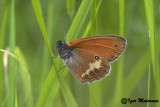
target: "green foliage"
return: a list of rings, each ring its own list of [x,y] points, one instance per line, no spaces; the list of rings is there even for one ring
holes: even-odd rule
[[[149,67],[148,78],[148,99],[150,99],[149,95],[150,97],[150,65],[149,63]],[[149,107],[149,103],[147,103],[147,107]]]
[[[8,61],[8,68],[7,66],[8,70],[7,72],[8,76],[7,75],[8,79],[7,77],[8,81],[8,91],[9,89],[8,93],[8,97],[9,96],[7,100],[7,104],[6,102],[7,107],[12,107],[10,106],[15,105],[15,93],[16,83],[15,85],[16,81],[15,83],[16,77],[15,79],[16,72],[15,74],[16,70],[16,66],[15,59],[9,56]],[[10,11],[10,23],[9,42],[10,52],[14,53],[16,43],[15,40],[15,35],[16,37],[15,32],[16,25],[15,22],[15,4],[14,0],[12,0],[10,6],[11,6]]]
[[[158,100],[160,98],[160,94],[159,89],[160,91],[159,78],[159,67],[158,60],[157,47],[158,45],[156,39],[157,41],[157,38],[155,32],[156,31],[155,24],[154,5],[154,1],[152,0],[144,0],[146,12],[147,23],[148,27],[150,43],[150,49],[152,61],[154,75],[155,91],[155,95]],[[158,102],[156,105],[158,107],[160,106],[160,105]]]
[[[102,107],[106,106],[113,107],[122,107],[125,105],[121,103],[121,98],[139,99],[137,98],[152,99],[150,100],[160,99],[159,70],[159,61],[158,57],[160,54],[157,52],[160,50],[159,43],[160,39],[159,35],[159,20],[158,16],[159,12],[159,8],[158,1],[150,0],[138,1],[140,0],[129,1],[121,0],[117,1],[105,0],[81,0],[83,1],[75,0],[38,0],[26,1],[10,0],[12,1],[2,0],[0,7],[0,85],[0,107],[35,107],[33,106],[40,107],[79,107]],[[66,41],[70,41],[82,37],[97,35],[104,35],[111,34],[124,36],[127,41],[127,47],[124,53],[116,62],[111,64],[112,68],[110,75],[99,81],[93,83],[81,84],[70,72],[67,67],[66,67],[59,71],[64,65],[60,58],[51,58],[58,53],[51,50],[55,48],[55,43],[59,40],[64,40],[61,18],[62,17],[64,21],[64,27],[66,32]],[[145,106],[150,107],[154,106],[159,107],[159,103],[140,103],[138,102],[134,104],[126,104],[126,106],[137,107]],[[4,63],[8,60],[8,64]]]

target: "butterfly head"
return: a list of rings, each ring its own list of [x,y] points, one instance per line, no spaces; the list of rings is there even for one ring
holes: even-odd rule
[[[62,52],[61,51],[66,49],[67,47],[67,45],[65,41],[63,41],[59,40],[56,44],[56,50],[57,48],[58,52]]]
[[[61,41],[61,40],[56,43],[56,48],[58,51],[60,58],[65,60],[65,59],[69,58],[71,54],[69,53],[71,53],[68,47],[66,42],[65,41]]]
[[[56,44],[56,49],[58,50],[62,48],[63,46],[64,48],[64,44],[63,41],[59,40]]]

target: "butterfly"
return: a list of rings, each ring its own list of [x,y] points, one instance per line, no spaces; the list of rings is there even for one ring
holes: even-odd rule
[[[88,82],[92,82],[98,80],[105,77],[110,73],[111,67],[110,63],[111,63],[118,59],[119,57],[124,51],[126,47],[127,42],[125,38],[120,36],[110,35],[101,35],[99,36],[95,36],[77,39],[69,42],[63,41],[58,41],[56,44],[56,48],[58,51],[59,56],[62,61],[63,61],[65,65],[67,65],[69,69],[76,78],[82,83]]]

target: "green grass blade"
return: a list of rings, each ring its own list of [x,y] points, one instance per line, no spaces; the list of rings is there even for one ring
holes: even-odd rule
[[[15,95],[14,97],[15,89],[15,60],[11,57],[9,57],[8,66],[8,83],[9,89],[9,93],[8,97],[9,95],[7,102],[7,107],[10,107],[14,105],[14,101]],[[10,52],[14,53],[16,43],[15,45],[15,9],[14,0],[11,1],[10,17],[10,37],[9,42]]]
[[[32,2],[36,16],[40,27],[42,33],[46,44],[49,51],[50,51],[50,55],[53,56],[53,53],[52,53],[50,48],[48,39],[45,26],[44,20],[42,14],[41,6],[39,1],[33,0],[32,1]],[[64,80],[63,79],[65,78],[58,79],[60,80],[61,87],[62,91],[65,91],[65,93],[63,93],[65,98],[68,98],[68,97],[65,96],[69,96],[69,98],[70,99],[64,99],[68,102],[65,103],[69,104],[68,103],[73,105],[75,107],[77,105],[75,99],[74,99],[72,94],[69,89]],[[56,66],[53,60],[53,65],[54,65],[56,72],[57,70]],[[50,84],[47,86],[49,87],[52,85]],[[62,88],[64,85],[65,87],[66,88]],[[46,94],[47,93],[43,94],[46,95]],[[82,12],[81,14],[83,15]],[[48,84],[47,82],[46,85]],[[47,87],[46,89],[48,89]]]
[[[53,54],[51,49],[49,43],[47,35],[47,33],[44,20],[43,17],[41,6],[39,0],[32,0],[32,4],[34,9],[37,20],[40,27],[41,31],[43,35],[44,40],[49,52],[51,57],[53,57]],[[57,70],[56,65],[54,61],[53,60],[53,65],[55,66],[56,72]]]
[[[91,26],[91,21],[89,21],[89,22],[84,33],[82,37],[84,38],[84,37],[88,36]],[[99,1],[96,7],[96,16],[99,10],[99,8],[101,4],[102,0],[99,0]]]
[[[129,97],[131,93],[134,89],[135,86],[136,88],[136,85],[139,81],[144,73],[145,73],[145,69],[146,69],[151,59],[149,49],[148,50],[144,52],[143,56],[141,58],[135,65],[131,70],[130,72],[132,73],[126,78],[124,85],[125,83],[124,89],[125,87],[124,91],[126,93],[122,96],[126,96]]]
[[[90,106],[91,107],[101,107],[102,105],[102,101],[101,97],[102,99],[101,95],[102,97],[101,88],[102,87],[100,82],[99,81],[97,82],[93,83],[95,84],[89,83],[89,88],[90,94],[89,92],[90,98],[89,96],[90,100],[90,104],[89,102]]]
[[[58,95],[60,87],[59,84],[60,86],[58,79],[55,79],[50,90],[50,93],[48,95],[46,101],[45,99],[44,107],[49,107],[49,104],[50,106],[53,102],[53,104],[56,103],[57,98],[59,98],[59,93]],[[60,101],[62,100],[60,99],[59,99]],[[56,106],[57,106],[57,105],[56,104]],[[59,107],[59,106],[58,105],[58,107]]]
[[[15,75],[14,73],[15,77],[15,82],[14,80],[15,84],[14,83],[15,87],[14,85],[15,91],[14,95],[15,93],[14,100],[15,107],[18,107],[17,94],[17,86],[16,82],[17,78],[17,60],[15,63],[15,73],[14,71]]]
[[[42,90],[39,97],[38,98],[38,99],[35,106],[38,107],[44,107],[45,105],[49,105],[49,102],[50,100],[55,98],[58,92],[60,87],[59,80],[57,77],[56,71],[55,70],[53,65],[49,73],[50,74],[48,74],[43,86]],[[61,59],[56,58],[55,61],[56,62],[57,62]],[[60,62],[56,65],[63,65],[61,64],[60,63]]]
[[[121,36],[124,36],[124,23],[125,25],[124,19],[125,21],[124,16],[125,14],[124,13],[125,7],[124,0],[119,0],[119,31]]]
[[[91,11],[91,35],[96,35],[96,0],[93,0]]]
[[[66,5],[68,13],[68,14],[70,18],[71,19],[72,19],[74,14],[75,8],[75,0],[67,0],[66,3],[67,7]]]
[[[122,88],[123,84],[122,86],[124,80],[123,79],[123,71],[124,67],[122,66],[124,66],[123,61],[124,63],[124,55],[122,54],[120,58],[118,60],[118,67],[117,72],[118,70],[117,75],[116,86],[114,96],[114,103],[113,101],[114,106],[119,106],[117,105],[119,101],[119,99],[120,99],[122,95],[122,92],[123,88],[122,90],[123,86]],[[124,7],[125,9],[124,4],[124,0],[119,0],[119,34],[122,36],[124,36],[124,22],[125,24],[124,19]]]
[[[62,76],[59,76],[60,79],[59,79],[61,83],[61,90],[63,93],[66,103],[68,107],[78,107],[78,105],[75,100],[69,88],[67,83],[63,78]]]
[[[20,72],[24,87],[24,89],[27,91],[24,91],[24,96],[23,96],[26,101],[26,105],[29,105],[27,106],[32,107],[33,105],[33,100],[31,90],[30,77],[27,69],[26,64],[24,60],[24,58],[22,58],[22,54],[20,52],[18,48],[17,49],[16,47],[15,52],[18,56],[18,57],[12,53],[9,52],[5,50],[0,49],[0,51],[5,53],[6,54],[7,54],[13,58],[15,60],[19,62],[21,68],[21,72]],[[2,101],[4,101],[3,104],[4,106],[6,98],[8,98],[8,86],[6,86],[6,96],[4,100]],[[15,89],[17,89],[16,82],[16,77],[17,73],[15,71],[15,87],[14,85]],[[15,98],[18,96],[16,95],[13,97]],[[16,99],[13,101],[16,102]],[[21,85],[20,90],[22,87]],[[14,66],[17,67],[17,66],[18,65]],[[18,69],[16,68],[15,68],[16,70]],[[6,85],[8,85],[7,82]],[[17,104],[15,103],[14,103],[15,105]],[[6,76],[5,78],[7,78]]]
[[[50,44],[52,42],[53,28],[53,21],[54,17],[53,12],[54,4],[53,0],[48,0],[47,16],[47,30],[48,38],[50,41],[49,40]],[[45,76],[46,76],[48,72],[47,72],[50,68],[49,59],[50,57],[46,46],[44,45],[43,55],[43,59],[41,72],[41,76],[39,77],[41,77],[40,82],[42,87],[42,85],[44,80],[45,80]]]
[[[151,54],[153,66],[154,72],[154,76],[157,71],[158,74],[158,62],[157,58],[158,60],[157,51],[156,42],[155,29],[155,25],[154,10],[154,4],[153,6],[154,1],[152,0],[144,0],[146,12],[146,16],[148,25],[148,29],[150,42]]]
[[[159,78],[159,70],[158,59],[158,55],[157,46],[158,48],[156,41],[157,39],[155,33],[155,18],[154,11],[155,13],[154,8],[154,1],[152,0],[144,0],[145,6],[146,15],[148,27],[149,36],[150,44],[150,49],[152,61],[154,75],[155,89],[155,95],[157,99],[160,99],[160,94],[159,89],[160,91]],[[156,106],[159,107],[160,105],[160,103],[157,103]]]
[[[48,99],[48,94],[49,96],[52,92],[49,91],[51,88],[53,84],[54,89],[55,88],[60,86],[58,85],[56,85],[57,80],[55,79],[57,79],[56,74],[56,72],[53,66],[52,69],[51,69],[45,82],[41,93],[40,94],[40,95],[36,104],[36,107],[44,107],[44,106],[46,102],[47,97]],[[51,95],[55,96],[57,94],[55,93]]]
[[[148,78],[148,99],[150,99],[149,95],[150,97],[150,65],[149,63],[149,67]],[[149,103],[147,103],[147,107],[149,107]]]
[[[9,55],[14,59],[16,60],[26,68],[24,69],[27,69],[25,65],[26,64],[22,62],[17,56],[10,52],[9,51],[0,49],[0,51]]]
[[[90,8],[93,1],[94,0],[83,0],[81,4],[75,17],[68,32],[66,36],[66,40],[69,41],[70,41],[77,38],[78,36],[78,34],[81,28],[88,13]]]
[[[17,96],[17,89],[15,87],[15,106],[13,107],[18,107]]]
[[[0,29],[0,49],[4,49],[5,39],[6,26],[7,18],[8,9],[7,0],[5,0],[3,7],[2,16],[0,17],[2,17]],[[3,65],[3,53],[0,52],[0,105],[5,102],[3,102],[4,100],[3,101],[4,98],[4,88],[2,88],[6,86],[4,84],[4,80]]]
[[[21,90],[24,94],[23,96],[23,100],[20,101],[23,101],[23,107],[24,105],[28,107],[33,107],[33,99],[31,86],[31,82],[29,73],[27,65],[26,60],[24,57],[23,53],[21,51],[18,47],[16,47],[15,52],[17,56],[19,62],[21,63],[19,63],[20,73],[19,71],[20,77],[19,77],[21,81],[21,87],[17,87],[17,89]]]

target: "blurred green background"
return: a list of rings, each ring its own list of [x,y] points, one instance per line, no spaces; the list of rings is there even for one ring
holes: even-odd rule
[[[123,106],[130,107],[160,107],[160,102],[156,103],[142,103],[138,102],[138,98],[141,98],[160,101],[159,72],[159,64],[160,36],[160,0],[39,0],[1,0],[0,3],[0,107],[46,107],[125,107]],[[99,81],[92,83],[81,84],[70,72],[67,67],[60,71],[58,77],[57,74],[58,69],[62,68],[64,64],[62,62],[58,57],[56,59],[52,58],[53,54],[57,56],[57,52],[51,50],[55,48],[56,41],[60,40],[64,40],[64,35],[61,17],[63,18],[66,35],[66,40],[69,41],[83,37],[98,35],[106,35],[111,34],[124,36],[127,41],[127,48],[121,57],[110,66],[112,67],[110,75]],[[122,97],[127,99],[127,104],[122,104],[121,101]],[[137,102],[130,103],[131,100],[137,100]],[[4,64],[6,60],[8,63]]]

